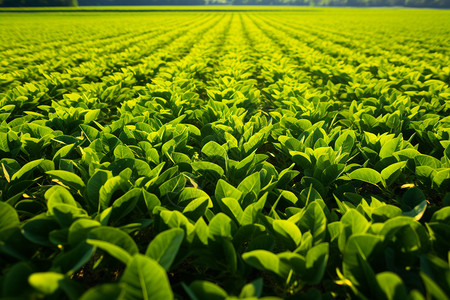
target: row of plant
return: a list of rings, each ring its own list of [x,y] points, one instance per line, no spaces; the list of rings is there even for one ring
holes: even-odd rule
[[[87,43],[76,44],[81,56],[100,55],[91,63],[65,64],[63,70],[28,78],[3,85],[4,93],[0,95],[0,296],[10,299],[317,299],[349,298],[374,299],[447,299],[450,292],[450,150],[449,87],[445,77],[431,79],[407,59],[403,67],[372,57],[373,45],[366,43],[343,50],[344,40],[335,32],[302,30],[315,22],[319,26],[328,14],[304,17],[304,13],[280,14],[266,13],[211,13],[189,18],[178,13],[165,14],[169,25],[143,29],[162,20],[162,15],[77,15],[102,24]],[[79,39],[79,20],[73,16],[47,15],[55,25],[64,23],[67,28],[48,30],[48,41],[57,41],[60,33],[74,31]],[[364,17],[349,13],[332,20],[364,21]],[[426,58],[426,64],[444,75],[446,67]],[[32,73],[33,51],[21,52],[31,59],[22,69]],[[7,19],[23,29],[23,19],[10,15]],[[46,66],[59,64],[60,58],[48,56]],[[342,26],[342,37],[348,37],[355,28]],[[36,25],[41,16],[26,16],[27,23]],[[410,24],[399,9],[400,28]],[[2,79],[15,74],[14,67],[0,74]],[[61,62],[71,61],[75,52],[68,52]],[[93,78],[78,73],[100,70]],[[407,37],[399,35],[397,40],[407,46]],[[112,51],[95,48],[110,43]],[[422,47],[421,52],[431,54],[432,48]],[[385,55],[397,56],[396,47]],[[437,29],[446,23],[436,18]],[[45,49],[45,40],[34,49]],[[13,55],[5,60],[21,61]],[[118,31],[107,30],[112,23]],[[381,76],[386,68],[391,76]],[[129,25],[121,23],[131,17]],[[23,36],[31,33],[21,29]]]

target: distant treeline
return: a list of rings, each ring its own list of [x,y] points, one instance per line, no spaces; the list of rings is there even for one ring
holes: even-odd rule
[[[78,6],[78,1],[76,0],[0,0],[0,7],[31,7],[52,6]],[[91,2],[97,2],[95,0]],[[84,2],[88,2],[90,1],[86,1]]]
[[[325,6],[355,6],[359,7],[370,6],[395,6],[418,7],[427,7],[450,8],[450,0],[0,0],[0,6],[7,7],[48,6],[98,6],[105,5],[110,6],[121,5],[216,5],[220,4],[225,5],[302,5]]]

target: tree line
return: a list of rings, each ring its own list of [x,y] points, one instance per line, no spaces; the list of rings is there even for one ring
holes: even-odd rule
[[[29,7],[50,6],[78,6],[78,1],[76,0],[0,0],[0,6],[5,7]]]
[[[6,7],[51,6],[91,6],[106,5],[110,6],[121,5],[299,5],[306,6],[310,5],[317,6],[354,6],[358,7],[373,6],[395,6],[418,7],[450,8],[450,0],[0,0],[0,6]]]

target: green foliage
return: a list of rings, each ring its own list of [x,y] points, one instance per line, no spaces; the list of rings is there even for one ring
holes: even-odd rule
[[[0,298],[11,299],[330,299],[446,299],[450,293],[450,133],[449,104],[450,54],[446,46],[450,28],[448,11],[382,10],[302,10],[294,12],[177,13],[129,14],[36,14],[18,15],[3,13],[0,22],[0,271]]]

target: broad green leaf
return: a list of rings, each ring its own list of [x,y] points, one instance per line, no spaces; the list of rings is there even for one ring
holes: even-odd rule
[[[168,196],[170,197],[171,195],[176,194],[182,191],[182,190],[185,186],[186,182],[186,177],[182,174],[179,175],[170,179],[165,182],[159,187],[159,191],[161,198]]]
[[[299,200],[300,200],[302,204],[301,206],[307,206],[311,203],[315,201],[316,201],[320,204],[324,202],[323,201],[322,197],[319,192],[315,189],[314,189],[312,183],[309,187],[302,190],[299,196]]]
[[[116,222],[126,216],[131,212],[132,212],[136,205],[141,195],[141,189],[135,188],[126,193],[122,196],[113,202],[112,207],[111,213],[110,222]]]
[[[428,293],[431,297],[429,298],[440,300],[448,300],[449,298],[440,286],[431,278],[426,274],[420,271],[420,275],[422,279],[426,289]]]
[[[401,142],[401,138],[396,138],[394,139],[388,140],[382,147],[379,154],[380,158],[382,159],[393,155],[393,153],[397,151]]]
[[[205,281],[197,281],[199,280],[192,282],[189,286],[190,292],[199,300],[225,300],[228,296],[228,295],[225,290],[222,289],[222,288],[215,284],[211,282]]]
[[[382,294],[386,299],[391,300],[402,300],[408,298],[406,289],[401,279],[397,274],[390,272],[384,272],[376,275],[376,280]]]
[[[0,286],[2,291],[1,290],[0,296],[5,298],[10,297],[19,297],[27,289],[28,281],[29,276],[31,275],[33,271],[32,267],[29,263],[25,262],[18,262],[12,266],[4,276],[3,282]]]
[[[431,254],[430,254],[420,256],[420,270],[436,283],[435,284],[439,285],[448,296],[450,292],[450,272],[449,265],[447,261],[436,256]]]
[[[313,247],[307,252],[306,259],[306,266],[308,274],[307,279],[308,283],[312,285],[316,285],[321,282],[326,270],[329,254],[329,247],[328,243],[323,243]]]
[[[290,274],[292,274],[294,279],[299,279],[303,282],[307,282],[310,278],[309,277],[311,276],[306,268],[306,261],[304,256],[298,253],[286,251],[286,252],[279,253],[277,256],[279,257],[281,262],[282,262],[290,268]]]
[[[52,187],[46,191],[45,195],[45,199],[47,200],[48,211],[54,214],[54,209],[60,205],[64,204],[72,206],[76,208],[77,204],[72,195],[68,190],[63,187],[59,186],[54,186]]]
[[[47,171],[46,174],[50,175],[51,178],[56,179],[60,181],[65,185],[70,187],[76,190],[80,191],[84,190],[85,186],[85,185],[81,178],[77,175],[73,173],[67,171],[61,170],[54,170],[52,171]]]
[[[93,110],[89,110],[84,116],[84,123],[88,124],[89,123],[96,120],[98,116],[100,113],[100,109],[97,109]]]
[[[353,148],[356,137],[355,133],[351,130],[346,130],[338,137],[335,143],[335,150],[341,150],[342,153],[351,153],[351,152]]]
[[[243,216],[243,211],[239,203],[236,199],[230,197],[226,197],[221,199],[218,201],[220,207],[222,211],[230,217],[238,224],[241,222],[242,214]]]
[[[33,171],[33,170],[41,164],[44,160],[45,159],[39,159],[30,162],[26,164],[11,177],[11,181],[17,180],[19,179],[29,172]]]
[[[131,260],[131,257],[139,252],[136,244],[130,236],[121,230],[116,228],[110,227],[100,227],[94,229],[89,232],[88,236],[87,243],[98,247],[107,252],[114,257],[119,260],[126,264]]]
[[[191,164],[194,173],[199,174],[206,180],[211,182],[215,182],[221,178],[224,174],[224,172],[223,168],[216,164],[211,162],[203,161],[196,161]]]
[[[399,207],[391,205],[386,205],[375,208],[371,212],[371,218],[376,222],[384,222],[390,219],[401,215],[402,211]]]
[[[242,226],[252,224],[254,224],[258,218],[262,211],[265,206],[267,200],[268,192],[267,192],[261,197],[260,197],[258,201],[251,204],[246,207],[241,218],[240,223]]]
[[[174,299],[173,293],[165,270],[154,260],[144,255],[136,254],[128,264],[120,281],[125,284],[125,292],[124,299],[129,300],[170,300]]]
[[[89,219],[80,219],[71,224],[69,228],[68,239],[69,244],[73,246],[85,240],[89,231],[90,231],[95,228],[101,226],[101,224],[97,221]]]
[[[23,235],[30,241],[37,244],[47,246],[54,246],[49,239],[49,235],[51,231],[61,228],[56,221],[53,216],[48,216],[41,214],[27,221],[22,227]]]
[[[156,207],[161,205],[161,202],[157,196],[153,194],[148,192],[144,189],[143,188],[142,193],[145,204],[147,208],[148,213],[152,216],[153,214],[153,209]]]
[[[394,152],[393,155],[396,158],[401,161],[405,161],[410,159],[414,159],[417,156],[422,154],[414,148],[409,148],[398,151]]]
[[[304,211],[300,212],[289,219],[290,221],[294,221],[298,218],[300,219],[296,222],[300,230],[303,234],[309,231],[313,236],[314,240],[314,244],[318,244],[324,240],[326,232],[327,220],[325,215],[320,205],[316,202],[311,202],[308,206]]]
[[[289,168],[285,169],[279,173],[277,185],[277,187],[281,189],[285,189],[287,184],[297,176],[300,172],[296,170],[292,170],[292,169],[295,165],[296,164],[292,164]]]
[[[402,161],[391,165],[385,168],[381,171],[381,176],[386,184],[386,186],[388,186],[392,185],[395,181],[401,174],[401,170],[406,166],[406,162]]]
[[[154,178],[146,184],[146,188],[153,185],[155,186],[159,186],[173,177],[178,173],[178,166],[171,167],[160,174],[160,173],[165,165],[165,163],[163,162],[154,168],[150,177]]]
[[[403,215],[412,217],[416,220],[420,220],[423,215],[424,214],[428,204],[424,193],[418,188],[414,187],[406,191],[403,195],[401,201],[403,211],[404,209]]]
[[[383,235],[385,240],[390,242],[396,251],[403,252],[422,252],[422,253],[428,250],[430,246],[430,238],[425,227],[410,217],[400,216],[389,220],[384,223],[379,233],[381,235]]]
[[[134,159],[135,157],[133,153],[130,149],[130,148],[124,145],[118,145],[114,150],[114,155],[116,160],[120,159],[124,159],[129,158]]]
[[[161,211],[160,216],[164,224],[165,224],[170,228],[181,228],[185,230],[187,236],[189,236],[194,229],[194,225],[190,223],[186,216],[184,216],[181,212],[177,211],[170,211],[164,210],[166,211]]]
[[[4,203],[5,202],[0,202],[0,231],[7,228],[12,227],[16,227],[20,225],[20,222],[19,217],[15,209],[8,204]]]
[[[334,164],[330,166],[329,166],[324,169],[322,174],[321,177],[321,181],[325,186],[329,185],[335,181],[345,170],[346,165],[344,164]]]
[[[199,218],[195,224],[194,236],[193,239],[197,241],[202,245],[207,245],[208,243],[209,230],[208,226],[204,220],[203,218]]]
[[[106,299],[111,300],[116,300],[123,299],[125,293],[124,289],[124,284],[110,283],[99,285],[91,288],[83,294],[80,300],[102,300]]]
[[[440,222],[448,224],[450,224],[450,206],[448,206],[440,209],[434,213],[431,219],[431,222]]]
[[[201,152],[208,157],[208,161],[219,165],[223,167],[227,166],[226,165],[227,157],[227,153],[225,149],[220,145],[213,141],[211,141],[206,144],[202,148]]]
[[[289,267],[285,263],[281,262],[279,257],[275,254],[265,250],[254,250],[254,251],[243,253],[242,257],[245,262],[255,268],[262,271],[269,271],[274,273],[281,277],[281,278],[286,279],[289,272]]]
[[[366,232],[369,228],[370,224],[367,220],[358,210],[354,209],[349,209],[344,215],[341,219],[342,224],[350,226],[352,234],[361,234]]]
[[[403,194],[402,199],[401,198],[402,203],[405,207],[412,208],[424,201],[426,199],[425,195],[422,190],[416,187],[412,187],[414,188],[409,189]]]
[[[42,293],[46,295],[50,295],[60,288],[59,282],[64,279],[64,275],[59,273],[51,272],[44,272],[42,273],[34,273],[30,276],[28,280],[30,285],[37,290]]]
[[[376,185],[382,180],[382,176],[376,171],[372,169],[368,168],[361,168],[356,170],[349,174],[349,177],[352,179],[358,180]]]
[[[212,248],[217,244],[220,246],[223,252],[223,256],[221,255],[218,257],[224,257],[225,259],[224,261],[226,265],[226,269],[231,271],[230,272],[233,274],[235,274],[237,270],[237,262],[238,260],[236,251],[233,244],[231,240],[227,239],[222,239],[218,241],[215,242],[219,242],[215,244],[214,243]]]
[[[424,200],[415,206],[412,210],[405,212],[403,212],[403,215],[406,216],[412,217],[417,221],[421,219],[424,214],[428,204],[426,200]]]
[[[58,222],[63,228],[67,228],[71,226],[72,223],[81,218],[85,218],[89,215],[83,209],[67,204],[58,204],[52,208],[51,212],[55,217]]]
[[[106,183],[108,179],[112,177],[112,173],[108,171],[104,170],[97,170],[93,176],[88,181],[86,190],[87,192],[87,198],[88,202],[91,207],[91,208],[96,209],[99,207],[99,193],[102,186]]]
[[[238,189],[240,191],[245,195],[251,192],[253,192],[257,195],[259,194],[261,187],[260,176],[259,172],[257,172],[247,177],[239,184]]]
[[[183,209],[183,215],[184,215],[190,219],[195,221],[199,219],[200,217],[204,216],[206,212],[208,209],[210,200],[209,197],[200,197],[189,202],[187,206]]]
[[[99,132],[98,130],[90,126],[83,124],[81,124],[80,127],[82,132],[86,137],[90,143],[91,143],[98,138],[100,133]]]
[[[284,239],[287,240],[289,245],[292,245],[292,249],[293,248],[297,247],[300,243],[301,239],[301,232],[297,225],[294,223],[287,220],[275,220],[272,225],[275,232],[276,233]]]
[[[198,198],[203,198],[205,197],[209,199],[209,195],[206,192],[199,188],[187,187],[185,187],[180,194],[178,200],[179,202],[185,204],[182,202],[189,202],[194,200]]]
[[[363,259],[368,259],[373,253],[377,251],[380,246],[381,248],[382,238],[378,236],[367,234],[356,234],[349,237],[344,252],[344,264],[353,267],[357,267],[359,264],[355,253],[359,253]]]
[[[240,200],[241,196],[242,196],[242,192],[222,179],[219,179],[216,185],[215,194],[216,200],[218,201],[223,198],[228,197],[234,198],[235,199]]]
[[[433,169],[437,169],[441,167],[441,164],[439,160],[434,157],[427,155],[419,155],[414,158],[414,159],[416,166],[427,166]]]
[[[344,275],[352,281],[356,286],[375,291],[373,285],[373,281],[375,281],[375,277],[374,272],[371,267],[371,263],[376,264],[378,259],[382,259],[380,254],[382,247],[382,238],[378,236],[366,234],[358,234],[350,236],[348,240],[343,255],[343,265]]]
[[[240,179],[247,175],[253,170],[253,166],[255,165],[256,156],[255,152],[254,152],[249,155],[240,161],[235,166],[235,172],[233,173],[229,173],[233,175],[232,176]],[[231,160],[229,160],[227,165],[231,166]]]
[[[247,284],[243,287],[239,296],[240,298],[259,297],[261,296],[263,289],[263,278],[259,278]]]
[[[111,199],[115,192],[121,190],[127,190],[128,185],[129,185],[126,179],[121,176],[114,176],[116,177],[109,178],[100,189],[99,192],[99,207],[98,205],[99,212],[109,207]]]
[[[312,186],[315,190],[319,192],[320,195],[326,195],[327,193],[327,188],[320,181],[315,178],[307,176],[303,176],[301,180],[301,183],[303,187],[308,188]]]
[[[292,156],[292,161],[296,163],[298,166],[304,170],[310,169],[312,167],[312,163],[311,159],[309,155],[303,152],[297,151],[290,151],[290,155]]]
[[[436,174],[433,178],[433,185],[437,188],[441,190],[446,190],[446,191],[450,190],[450,168],[446,168],[437,172]]]
[[[177,254],[182,242],[184,238],[184,230],[178,228],[175,228],[164,231],[156,236],[149,244],[146,252],[146,256],[150,257],[159,263],[165,270],[169,270]]]
[[[214,240],[218,239],[227,238],[231,240],[233,239],[233,236],[237,229],[237,226],[233,220],[226,215],[222,213],[219,213],[213,217],[209,224],[209,233],[210,237]]]

